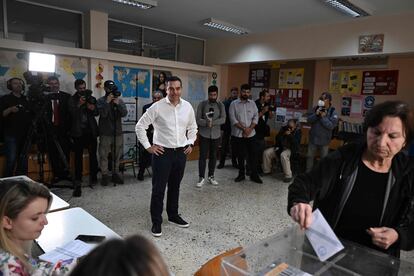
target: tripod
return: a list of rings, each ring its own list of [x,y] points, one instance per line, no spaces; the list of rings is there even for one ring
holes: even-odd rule
[[[45,160],[44,155],[47,151],[50,157],[50,150],[48,150],[49,139],[51,139],[58,152],[59,159],[63,164],[65,171],[69,171],[69,166],[66,158],[61,146],[58,141],[55,133],[52,129],[51,122],[46,119],[46,111],[48,107],[48,100],[50,99],[45,99],[40,109],[36,114],[34,119],[28,131],[26,139],[19,156],[19,160],[17,168],[17,173],[22,173],[23,169],[21,164],[27,160],[28,156],[30,150],[34,140],[38,148],[37,155],[39,167],[39,177],[38,182],[44,183],[44,166]]]

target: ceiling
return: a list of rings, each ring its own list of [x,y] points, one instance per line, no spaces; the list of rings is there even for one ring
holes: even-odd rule
[[[205,39],[212,38],[236,36],[222,31],[211,30],[201,24],[202,20],[212,17],[247,29],[252,33],[263,33],[278,30],[309,25],[326,24],[351,20],[357,20],[342,13],[326,5],[323,0],[158,0],[158,6],[149,10],[142,10],[107,0],[34,0],[26,2],[34,2],[84,12],[90,10],[104,11],[111,18],[172,32]],[[373,15],[383,15],[414,10],[414,0],[350,0],[355,4],[368,10]]]

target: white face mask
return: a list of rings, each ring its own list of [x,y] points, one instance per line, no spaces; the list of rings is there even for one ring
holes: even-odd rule
[[[318,107],[324,107],[325,106],[325,102],[323,100],[319,100],[318,103]]]

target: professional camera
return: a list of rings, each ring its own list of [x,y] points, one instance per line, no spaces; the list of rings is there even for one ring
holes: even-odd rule
[[[42,105],[46,100],[46,97],[49,97],[50,99],[54,99],[54,95],[52,96],[46,96],[45,92],[50,92],[50,88],[48,86],[44,85],[43,80],[40,76],[35,76],[31,74],[32,73],[28,71],[23,74],[23,75],[26,81],[29,86],[28,91],[28,97],[29,103],[38,105]],[[55,93],[48,93],[51,94],[57,94]]]
[[[206,113],[206,117],[211,120],[212,118],[213,120],[214,114],[214,108],[210,108],[209,110],[210,111]]]
[[[96,98],[92,96],[92,91],[90,90],[86,90],[78,92],[80,97],[81,97],[88,103],[94,105],[96,105],[97,101],[97,99]]]
[[[323,100],[319,100],[318,102],[318,106],[317,111],[321,112],[325,112],[326,114],[325,102]]]
[[[104,87],[106,88],[110,91],[106,93],[108,93],[112,94],[116,99],[117,97],[121,96],[121,92],[118,89],[118,88],[114,82],[110,80],[106,81],[105,80]]]

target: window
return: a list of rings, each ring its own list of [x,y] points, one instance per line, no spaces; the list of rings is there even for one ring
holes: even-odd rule
[[[204,63],[204,42],[203,40],[195,39],[187,37],[182,36],[178,36],[177,41],[177,60],[180,61],[190,63],[203,65]]]
[[[169,60],[176,60],[176,35],[159,31],[144,28],[143,43],[144,52],[144,56],[153,58],[157,58]]]
[[[20,2],[16,1],[7,1],[7,12],[8,38],[12,39],[57,45],[61,46],[81,48],[82,46],[82,15],[78,13]]]
[[[137,26],[121,23],[109,19],[108,24],[108,50],[111,52],[121,53],[124,54],[142,56],[142,39],[141,41],[142,33],[142,28]]]

